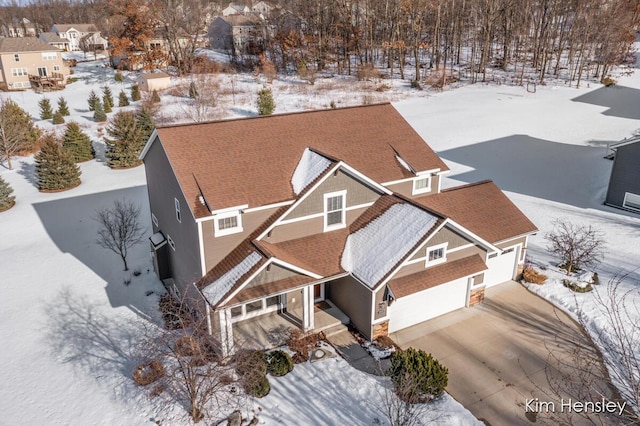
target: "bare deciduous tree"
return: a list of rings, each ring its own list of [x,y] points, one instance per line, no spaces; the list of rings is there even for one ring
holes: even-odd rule
[[[124,264],[124,270],[128,272],[127,255],[130,248],[143,241],[144,228],[140,224],[139,219],[141,208],[130,200],[123,199],[115,201],[112,207],[99,210],[94,218],[101,226],[98,232],[97,244],[104,248],[112,251],[120,256]]]
[[[188,104],[184,106],[185,115],[191,120],[195,122],[201,122],[215,118],[215,114],[219,96],[220,86],[218,82],[209,79],[205,76],[200,76],[194,84],[197,89],[195,94]]]
[[[603,233],[590,225],[577,225],[565,219],[557,219],[553,221],[554,229],[546,234],[545,237],[549,243],[548,250],[561,257],[562,263],[562,267],[567,270],[567,276],[576,269],[592,266],[598,263],[604,254],[605,243]]]

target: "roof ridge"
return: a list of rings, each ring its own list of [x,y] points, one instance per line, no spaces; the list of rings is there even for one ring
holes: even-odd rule
[[[195,122],[181,123],[171,123],[157,126],[156,129],[161,129],[190,126],[197,126],[218,123],[224,123],[236,121],[266,119],[276,116],[280,117],[285,116],[309,114],[321,112],[338,111],[353,109],[358,109],[391,105],[391,102],[380,102],[382,103],[377,103],[365,105],[349,106],[337,108],[329,108],[286,112],[269,115],[244,117],[232,117],[215,120],[211,120],[194,123]]]
[[[490,183],[494,183],[493,180],[489,179],[479,181],[457,186],[441,190],[441,193],[447,192],[451,192],[456,190],[463,189],[475,186],[478,186]],[[420,197],[423,198],[427,198],[425,197]]]

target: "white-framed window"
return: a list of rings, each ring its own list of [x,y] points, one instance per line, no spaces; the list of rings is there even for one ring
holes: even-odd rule
[[[427,246],[426,255],[426,266],[431,266],[446,262],[446,254],[448,243],[444,243],[428,247]]]
[[[172,238],[168,235],[167,236],[167,241],[171,248],[175,251],[176,249],[175,243]]]
[[[16,53],[15,55],[14,53],[14,60],[15,62],[19,62],[20,60],[20,55]]]
[[[417,194],[426,193],[431,191],[431,176],[419,176],[413,180],[413,188],[412,193],[413,195]]]
[[[175,209],[176,213],[176,218],[179,223],[181,223],[181,216],[180,203],[178,199],[176,198],[174,198]]]
[[[625,191],[625,195],[623,203],[623,207],[635,210],[640,210],[640,195],[632,193],[626,192]]]
[[[243,231],[240,211],[233,211],[231,212],[218,214],[214,222],[214,231],[216,237],[238,233]]]
[[[58,57],[56,52],[43,52],[42,55],[42,59],[46,61],[47,60],[56,60]]]
[[[154,213],[151,213],[152,219],[153,224],[157,227],[159,226],[158,224],[158,220]]]
[[[54,71],[60,71],[60,66],[58,65],[54,65],[53,68]]]
[[[13,68],[11,69],[12,73],[13,78],[14,77],[23,76],[27,76],[28,74],[27,69],[25,68]]]
[[[283,296],[277,295],[249,302],[233,307],[230,310],[232,321],[234,322],[261,315],[278,310],[282,302]]]
[[[324,231],[342,228],[346,226],[345,212],[346,204],[346,191],[340,191],[331,193],[324,194],[324,215],[325,219],[324,224]]]

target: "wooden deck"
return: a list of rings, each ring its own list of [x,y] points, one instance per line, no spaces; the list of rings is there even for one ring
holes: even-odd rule
[[[29,80],[34,88],[35,90],[39,89],[44,91],[53,90],[62,90],[65,86],[65,79],[63,74],[57,73],[54,72],[47,76],[29,75]]]

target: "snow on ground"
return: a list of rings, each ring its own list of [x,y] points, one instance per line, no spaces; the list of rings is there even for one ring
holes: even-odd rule
[[[149,231],[150,225],[143,167],[122,171],[112,171],[104,164],[104,146],[100,140],[105,126],[94,123],[86,102],[90,89],[100,94],[102,85],[109,83],[115,99],[122,88],[127,92],[137,73],[125,73],[125,83],[116,83],[103,61],[79,63],[74,75],[78,80],[62,91],[45,94],[55,107],[58,96],[65,96],[73,117],[93,139],[99,159],[82,164],[82,185],[69,191],[53,194],[40,194],[35,187],[33,158],[17,158],[14,171],[0,169],[1,175],[14,187],[17,205],[0,216],[0,265],[3,293],[0,303],[0,334],[5,350],[0,353],[0,400],[1,424],[128,425],[153,424],[157,418],[165,425],[190,424],[181,406],[157,404],[131,383],[130,374],[136,362],[137,321],[155,317],[160,284],[154,277],[147,245],[141,243],[131,255],[131,270],[140,270],[140,277],[124,272],[117,256],[98,247],[94,242],[97,226],[90,216],[98,209],[124,197],[137,201],[143,208],[142,216]],[[551,229],[552,219],[560,217],[596,226],[606,234],[609,250],[598,270],[603,284],[618,270],[635,270],[640,260],[640,244],[632,244],[640,235],[640,216],[602,206],[612,162],[603,158],[607,143],[618,141],[640,128],[640,75],[621,76],[613,89],[587,83],[580,89],[557,86],[538,86],[534,94],[521,87],[476,85],[439,93],[411,91],[407,81],[356,82],[345,77],[319,78],[313,86],[289,76],[272,83],[278,112],[328,107],[332,100],[338,107],[394,99],[396,107],[453,169],[446,186],[492,178],[541,230],[531,241],[528,256],[536,262],[550,264],[556,261],[547,252],[543,234]],[[261,416],[265,424],[297,424],[301,414],[312,424],[338,423],[350,413],[373,421],[375,415],[368,405],[382,389],[375,378],[358,372],[338,358],[298,367],[289,375],[273,381],[272,394],[256,403],[264,407]],[[246,116],[255,115],[255,93],[266,82],[249,74],[215,76],[221,90],[214,116]],[[597,328],[603,324],[587,293],[576,296],[563,287],[551,284],[539,287],[544,296],[570,311],[580,308]],[[182,88],[163,93],[162,115],[182,121],[195,105],[186,96],[189,78],[173,81]],[[447,396],[441,411],[456,413],[440,424],[472,424],[468,412]],[[3,93],[37,117],[40,95],[29,92]],[[46,129],[64,129],[36,118],[36,124]],[[637,285],[640,276],[636,270],[626,285]]]

